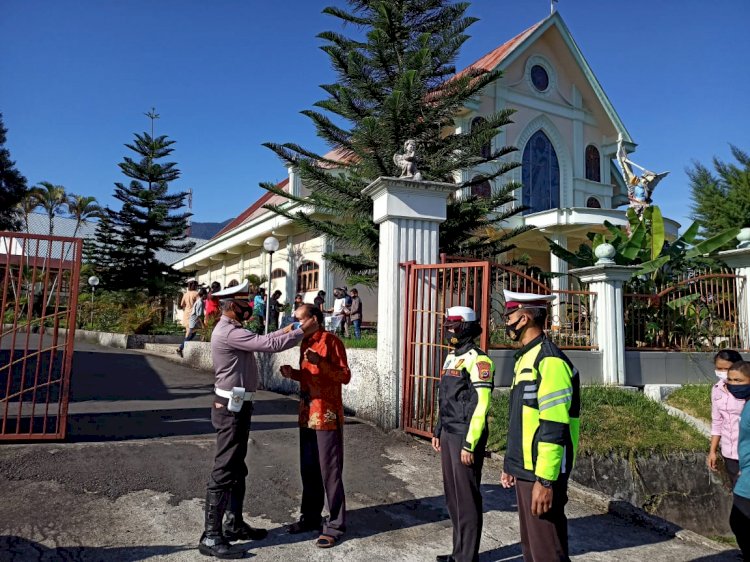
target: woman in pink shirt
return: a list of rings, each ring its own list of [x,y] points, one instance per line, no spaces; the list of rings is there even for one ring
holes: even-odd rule
[[[721,455],[724,460],[725,469],[733,488],[737,480],[739,472],[738,451],[740,417],[746,400],[738,400],[727,390],[726,383],[727,372],[734,363],[742,360],[741,354],[734,350],[726,349],[717,353],[714,359],[715,373],[719,380],[712,389],[712,425],[710,450],[706,460],[711,471],[717,471],[718,449],[721,444]]]

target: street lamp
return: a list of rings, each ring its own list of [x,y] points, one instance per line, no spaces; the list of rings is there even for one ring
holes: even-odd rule
[[[279,249],[279,240],[272,236],[269,236],[264,240],[263,245],[264,249],[269,255],[268,284],[267,299],[265,307],[265,332],[267,335],[268,332],[270,312],[271,284],[273,254]]]
[[[91,306],[90,325],[92,329],[93,327],[94,303],[94,297],[95,287],[99,284],[100,280],[97,276],[90,276],[88,279],[88,283],[91,287],[92,292],[91,302]]]

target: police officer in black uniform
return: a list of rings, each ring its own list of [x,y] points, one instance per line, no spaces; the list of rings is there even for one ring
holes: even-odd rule
[[[432,442],[433,448],[440,453],[446,501],[453,527],[453,553],[437,556],[437,562],[476,562],[478,558],[483,519],[482,500],[480,489],[481,474],[488,435],[487,418],[493,384],[494,368],[493,361],[476,345],[475,340],[481,333],[481,327],[477,321],[475,311],[468,307],[456,306],[448,309],[444,326],[447,338],[454,350],[447,357],[442,369],[439,387],[439,415]]]

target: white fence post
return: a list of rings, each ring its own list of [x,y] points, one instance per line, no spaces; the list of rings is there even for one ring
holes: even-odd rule
[[[404,318],[405,294],[405,276],[400,264],[411,260],[421,264],[438,263],[439,242],[438,238],[439,226],[446,219],[447,207],[446,198],[458,188],[455,184],[408,180],[388,177],[379,177],[362,191],[363,195],[370,196],[374,201],[373,219],[380,227],[378,286],[377,350],[378,377],[368,392],[372,397],[371,410],[364,417],[378,421],[378,425],[386,429],[392,429],[399,426],[402,375],[402,329]]]
[[[626,381],[625,356],[625,340],[623,298],[623,284],[631,278],[633,274],[638,268],[633,266],[620,266],[612,264],[605,264],[571,270],[571,274],[579,278],[581,282],[587,283],[590,291],[596,294],[595,314],[592,337],[597,345],[602,357],[602,383],[614,385],[625,385]]]
[[[719,252],[720,259],[729,266],[740,279],[735,285],[737,304],[737,308],[739,316],[739,331],[743,350],[750,348],[750,297],[748,283],[750,276],[750,248],[739,248],[737,249]]]

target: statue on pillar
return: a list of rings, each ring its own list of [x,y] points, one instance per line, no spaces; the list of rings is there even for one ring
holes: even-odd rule
[[[393,159],[394,163],[399,167],[401,171],[400,178],[413,180],[414,181],[422,181],[422,177],[417,168],[416,141],[413,139],[407,139],[404,144],[404,152],[394,154]]]
[[[623,145],[622,135],[618,135],[618,143],[617,158],[623,173],[624,178],[627,184],[628,196],[630,207],[634,209],[638,217],[641,218],[645,209],[651,205],[652,201],[652,195],[658,183],[669,174],[669,172],[657,173],[647,170],[628,159],[628,155]],[[635,174],[632,167],[638,168],[643,173],[639,176]]]

